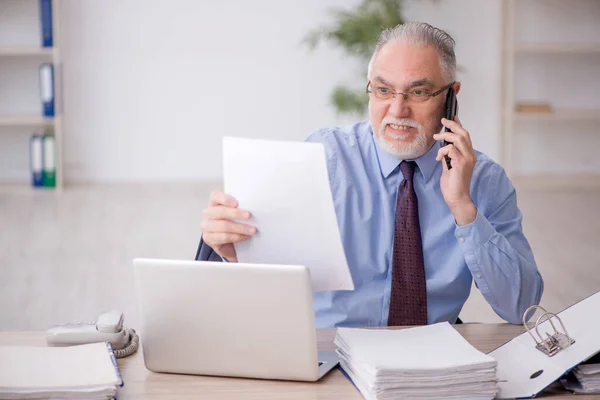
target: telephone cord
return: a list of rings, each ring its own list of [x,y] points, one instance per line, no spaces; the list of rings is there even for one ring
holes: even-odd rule
[[[139,337],[135,330],[131,328],[128,329],[129,338],[130,338],[128,345],[122,349],[113,349],[114,355],[115,353],[116,358],[121,358],[129,356],[135,353],[139,346]]]

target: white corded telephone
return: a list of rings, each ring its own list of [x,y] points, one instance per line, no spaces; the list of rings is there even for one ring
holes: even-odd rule
[[[65,324],[52,327],[47,332],[46,339],[48,346],[68,346],[99,342],[111,342],[116,358],[126,357],[136,352],[139,345],[139,338],[134,329],[128,329],[123,327],[123,314],[118,311],[114,310],[102,314],[98,317],[97,321],[85,324],[81,323],[73,324]]]

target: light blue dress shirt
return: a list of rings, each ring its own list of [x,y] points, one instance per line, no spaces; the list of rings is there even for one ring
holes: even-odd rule
[[[413,180],[418,202],[426,278],[428,323],[447,321],[454,323],[469,295],[473,279],[487,301],[498,315],[508,322],[519,324],[526,309],[540,301],[543,290],[543,280],[537,268],[532,251],[522,231],[522,215],[517,205],[515,189],[502,168],[482,153],[478,152],[471,184],[471,196],[478,210],[476,220],[468,225],[458,227],[441,193],[440,184],[442,164],[434,159],[442,143],[437,142],[427,153],[416,159],[417,167]],[[403,177],[399,169],[401,160],[381,150],[375,139],[369,122],[362,122],[346,128],[321,129],[311,134],[306,140],[324,144],[331,188],[342,241],[355,287],[354,291],[314,292],[316,327],[359,326],[387,326],[390,298],[392,270],[392,257],[397,189]]]

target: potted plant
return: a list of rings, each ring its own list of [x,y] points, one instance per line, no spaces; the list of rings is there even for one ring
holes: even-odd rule
[[[322,41],[329,42],[344,49],[348,55],[357,57],[363,61],[365,77],[367,73],[367,66],[382,30],[404,23],[402,15],[402,0],[363,0],[355,11],[333,10],[334,22],[331,26],[324,26],[311,31],[304,40],[312,50]],[[364,88],[352,88],[345,86],[336,86],[331,95],[331,103],[339,114],[355,114],[364,115],[368,102]]]

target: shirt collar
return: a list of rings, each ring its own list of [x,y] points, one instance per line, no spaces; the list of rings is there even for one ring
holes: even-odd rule
[[[409,161],[415,161],[426,183],[430,179],[437,165],[438,161],[435,159],[438,151],[441,146],[440,142],[436,141],[430,149],[425,154],[413,160],[406,160]],[[395,170],[404,159],[399,158],[390,154],[384,150],[380,148],[380,146],[375,138],[371,127],[372,139],[375,146],[381,172],[383,177],[386,178]]]

